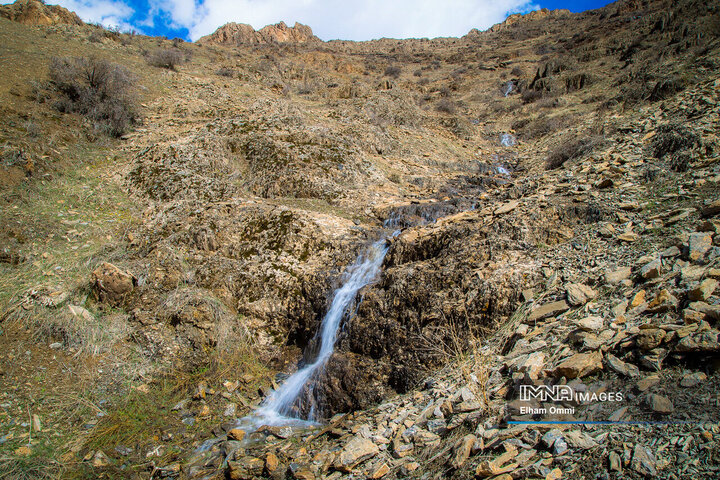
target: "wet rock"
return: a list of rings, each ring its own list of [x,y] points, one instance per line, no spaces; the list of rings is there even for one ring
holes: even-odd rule
[[[230,430],[227,434],[228,440],[242,441],[246,435],[246,433],[243,429],[235,428]]]
[[[105,301],[112,304],[119,304],[133,289],[138,280],[130,274],[122,270],[118,267],[110,263],[104,262],[92,273],[92,280],[95,291],[100,301]]]
[[[581,306],[585,304],[596,297],[597,293],[589,286],[582,284],[569,284],[565,286],[568,302],[573,306]]]
[[[334,466],[339,470],[346,472],[350,472],[355,466],[364,461],[375,456],[380,452],[378,448],[371,440],[356,436],[346,444],[339,454],[335,461]]]
[[[262,474],[264,467],[264,461],[259,458],[247,456],[239,459],[238,460],[228,461],[227,474],[230,480],[250,480],[254,477]]]
[[[655,458],[649,449],[639,444],[636,444],[633,450],[632,456],[631,467],[634,471],[646,477],[653,477],[657,475],[656,462]]]
[[[589,353],[579,353],[572,356],[561,363],[554,369],[554,376],[563,376],[569,379],[580,378],[602,370],[602,354],[598,351]]]

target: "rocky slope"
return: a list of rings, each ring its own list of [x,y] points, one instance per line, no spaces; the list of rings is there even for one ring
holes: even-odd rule
[[[134,59],[151,48],[171,48],[155,39],[108,40],[92,47],[143,72],[143,83],[159,88],[142,103],[143,124],[109,147],[115,160],[102,182],[122,189],[135,207],[108,248],[88,259],[75,287],[60,281],[19,291],[3,318],[30,326],[47,321],[57,355],[87,346],[72,331],[73,322],[101,323],[116,342],[97,355],[138,369],[132,377],[116,368],[102,391],[104,417],[85,430],[68,455],[90,474],[204,478],[623,478],[715,476],[717,447],[718,261],[718,137],[719,104],[717,6],[698,2],[623,1],[583,14],[543,12],[510,19],[500,27],[454,39],[316,43],[308,29],[226,27],[197,45],[172,45],[190,60],[173,70],[143,70]],[[365,288],[339,336],[336,351],[312,392],[322,406],[323,426],[306,431],[272,427],[240,431],[235,420],[254,409],[272,388],[312,355],[313,338],[343,271],[368,243],[395,231],[380,279]],[[40,248],[21,238],[31,233],[15,218],[5,231],[3,274],[9,278],[45,258]],[[573,392],[622,394],[622,399],[519,401],[521,386],[570,387]],[[151,396],[161,408],[136,436],[117,436],[138,413],[112,395],[131,391],[134,403]],[[84,234],[82,221],[64,217],[68,242]],[[538,421],[614,421],[612,425],[512,423]],[[165,399],[166,373],[185,380]],[[526,410],[555,407],[563,410],[547,416]],[[25,375],[13,366],[5,381]],[[6,195],[8,206],[23,196]],[[217,358],[231,359],[218,371]],[[122,352],[121,363],[108,352]]]

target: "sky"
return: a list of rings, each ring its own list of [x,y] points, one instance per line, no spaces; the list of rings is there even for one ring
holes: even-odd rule
[[[611,2],[602,0],[565,1],[561,0],[360,0],[350,1],[328,0],[46,0],[48,4],[56,3],[76,12],[84,21],[155,36],[177,37],[193,41],[214,31],[227,22],[248,23],[256,29],[283,21],[291,27],[296,21],[310,26],[316,36],[322,39],[370,40],[376,38],[431,38],[443,36],[461,37],[474,27],[483,30],[504,20],[509,14],[524,13],[541,8],[566,8],[576,12],[602,7]]]

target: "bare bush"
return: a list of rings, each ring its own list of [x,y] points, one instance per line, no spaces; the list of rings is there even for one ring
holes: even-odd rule
[[[567,161],[579,158],[587,154],[602,145],[603,141],[602,137],[595,136],[577,139],[570,142],[564,142],[557,146],[548,156],[546,160],[546,168],[549,170],[559,168],[564,165]]]
[[[234,77],[235,73],[233,69],[228,67],[222,67],[215,71],[217,75],[231,78]]]
[[[169,49],[160,49],[155,51],[148,59],[148,63],[153,66],[174,70],[176,69],[176,67],[184,62],[184,55],[178,48],[171,48]]]
[[[447,98],[443,98],[438,101],[436,107],[437,111],[444,113],[453,114],[456,112],[457,107],[455,103],[451,100]]]
[[[132,93],[134,77],[125,67],[94,57],[61,58],[52,57],[49,68],[50,86],[58,96],[54,105],[57,110],[68,113],[79,113],[94,121],[95,128],[112,136],[121,136],[133,124],[138,120],[135,98]]]
[[[391,65],[386,68],[384,72],[385,76],[389,76],[393,78],[398,78],[403,70],[398,66],[394,65]]]

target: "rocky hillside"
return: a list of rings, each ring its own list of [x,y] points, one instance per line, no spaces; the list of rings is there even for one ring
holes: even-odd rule
[[[2,159],[1,301],[0,467],[14,477],[221,478],[672,478],[715,477],[718,470],[718,300],[720,144],[717,135],[720,100],[718,6],[713,3],[622,0],[599,10],[582,13],[539,11],[460,38],[320,42],[307,27],[227,25],[195,44],[105,31],[92,26],[56,25],[34,28],[0,18],[2,61],[16,79],[0,86]],[[390,246],[379,278],[361,291],[338,336],[335,352],[297,412],[304,415],[312,404],[321,424],[308,429],[268,426],[243,431],[236,420],[253,411],[278,384],[316,353],[318,328],[345,270],[370,243],[382,237]],[[108,115],[73,101],[68,71],[95,63],[51,60],[58,51],[99,62],[121,94]]]

